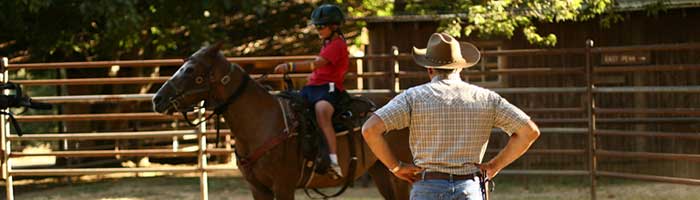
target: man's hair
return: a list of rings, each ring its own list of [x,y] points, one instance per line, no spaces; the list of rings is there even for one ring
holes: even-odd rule
[[[451,74],[455,73],[459,74],[462,70],[462,68],[450,69],[441,69],[433,68],[435,75],[436,76],[443,77],[441,78],[446,78]]]

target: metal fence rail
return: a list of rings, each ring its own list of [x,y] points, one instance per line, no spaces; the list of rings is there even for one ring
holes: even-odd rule
[[[700,43],[622,47],[593,47],[591,41],[586,48],[482,51],[483,56],[565,55],[573,54],[586,56],[586,66],[561,68],[539,67],[523,69],[501,69],[486,71],[465,70],[461,73],[465,77],[475,77],[487,75],[506,75],[511,76],[565,74],[576,74],[586,76],[584,85],[557,87],[491,88],[500,94],[566,94],[579,95],[586,103],[580,107],[542,108],[530,108],[522,109],[529,113],[571,113],[580,115],[572,118],[535,118],[536,123],[547,124],[588,124],[574,128],[543,126],[540,131],[546,135],[554,134],[587,136],[587,148],[557,149],[531,149],[525,155],[552,155],[587,156],[586,170],[504,170],[501,174],[536,175],[558,175],[589,176],[591,199],[596,199],[596,178],[602,176],[698,185],[700,180],[696,179],[603,171],[597,168],[598,157],[616,157],[620,158],[700,161],[700,155],[670,153],[613,151],[598,148],[596,142],[607,136],[652,137],[667,138],[700,139],[700,133],[680,133],[597,129],[595,125],[603,123],[647,123],[651,122],[680,123],[697,123],[700,119],[700,108],[601,108],[595,106],[595,98],[598,94],[621,93],[647,94],[651,93],[692,94],[700,92],[700,86],[637,86],[599,87],[594,85],[595,75],[614,73],[680,71],[700,71],[700,64],[680,64],[676,65],[596,67],[593,61],[595,55],[608,52],[686,50],[700,50]],[[7,199],[13,199],[13,176],[62,176],[130,172],[146,172],[199,173],[200,179],[201,199],[208,199],[207,172],[235,169],[227,167],[211,167],[207,165],[207,155],[231,154],[231,148],[207,148],[207,136],[215,135],[215,130],[207,129],[206,123],[196,129],[128,132],[71,133],[55,134],[51,133],[27,134],[21,137],[11,133],[5,116],[0,119],[2,160],[2,176],[5,180]],[[144,168],[40,169],[13,169],[10,158],[28,156],[88,157],[133,156],[155,156],[198,157],[197,167],[148,169]],[[11,152],[12,141],[101,140],[161,138],[185,137],[197,137],[197,149],[139,149],[56,151],[48,153],[31,153]],[[29,70],[71,68],[103,68],[116,65],[122,67],[169,67],[182,65],[182,60],[176,59],[52,63],[9,64],[5,57],[0,64],[0,81],[8,82],[8,70],[25,69]],[[182,119],[182,115],[166,116],[153,113],[87,113],[83,114],[44,115],[17,116],[18,121],[24,122],[110,120],[167,120]],[[34,85],[103,85],[126,84],[155,84],[165,82],[169,77],[95,78],[31,80],[12,80],[14,82],[29,86]],[[82,95],[34,97],[37,101],[57,104],[78,103],[106,103],[136,101],[150,101],[154,94],[107,94],[103,95]],[[366,72],[361,70],[347,75],[346,79],[380,79],[387,83],[401,79],[426,77],[426,73],[396,70]],[[284,61],[309,60],[314,56],[286,56],[282,57],[263,57],[227,58],[232,62],[243,64],[272,64]],[[411,60],[410,54],[385,54],[351,58],[351,62],[383,61],[394,62]],[[402,91],[392,85],[391,88],[364,88],[349,91],[354,94],[385,97]],[[654,116],[618,118],[602,118],[613,114],[684,115],[680,117],[665,117]],[[282,75],[270,74],[266,80],[281,80]],[[304,78],[310,74],[293,74],[291,78]],[[500,149],[487,149],[488,153],[495,153]],[[231,133],[227,130],[221,130],[225,136]],[[255,79],[261,75],[252,75]],[[198,111],[200,116],[205,111]]]

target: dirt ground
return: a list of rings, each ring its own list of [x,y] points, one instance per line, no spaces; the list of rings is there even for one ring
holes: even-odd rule
[[[90,199],[101,200],[164,200],[199,199],[199,179],[195,177],[160,177],[134,178],[112,178],[87,180],[83,178],[68,185],[65,180],[59,181],[55,179],[33,180],[33,184],[21,184],[15,187],[15,199],[22,200],[86,200]],[[584,179],[546,179],[530,180],[526,183],[519,178],[505,177],[497,180],[496,190],[493,194],[493,199],[500,200],[531,199],[555,200],[564,199],[589,199],[589,189]],[[607,180],[603,179],[599,183],[597,199],[680,199],[695,200],[700,199],[700,187],[694,186],[621,180]],[[237,177],[214,177],[209,179],[209,199],[215,200],[224,199],[253,199],[243,180]],[[358,185],[350,189],[338,199],[382,199],[375,187],[362,187]],[[301,190],[297,190],[297,199],[308,199]],[[336,190],[328,189],[326,191],[331,192]],[[20,179],[17,183],[23,183]]]

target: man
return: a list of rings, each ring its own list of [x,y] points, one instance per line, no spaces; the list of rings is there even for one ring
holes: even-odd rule
[[[460,43],[450,35],[435,32],[430,38],[426,49],[418,49],[414,47],[413,56],[416,63],[426,68],[431,79],[429,83],[410,88],[393,99],[386,105],[374,113],[363,126],[363,135],[371,149],[395,176],[413,184],[411,199],[482,199],[479,174],[485,170],[488,181],[496,176],[498,172],[523,154],[539,135],[539,130],[529,116],[494,92],[462,81],[459,74],[463,68],[470,67],[478,62],[480,54],[476,47],[468,43]],[[382,134],[387,131],[401,129],[410,126],[410,148],[414,158],[413,163],[404,163],[398,160],[391,151]],[[493,127],[502,128],[510,137],[509,142],[499,154],[486,163],[481,163],[487,146],[489,137]]]

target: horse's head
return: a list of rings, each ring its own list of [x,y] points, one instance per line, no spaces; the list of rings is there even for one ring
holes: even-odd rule
[[[244,82],[243,77],[248,75],[237,65],[229,63],[223,55],[219,51],[221,43],[218,44],[202,48],[189,57],[184,60],[184,64],[175,73],[155,94],[152,100],[154,110],[159,113],[170,114],[175,111],[182,112],[192,111],[198,103],[204,100],[208,109],[226,100],[226,97],[221,97],[222,93],[228,84]]]

